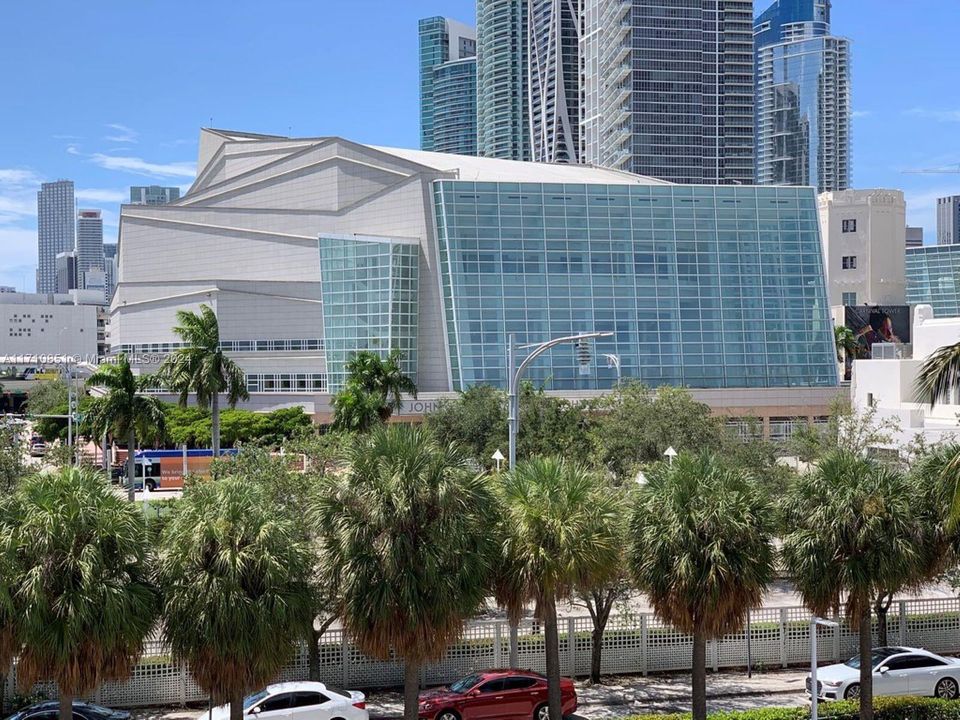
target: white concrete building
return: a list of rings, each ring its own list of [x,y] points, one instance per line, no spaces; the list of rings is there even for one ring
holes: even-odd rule
[[[74,304],[75,295],[68,294],[2,293],[0,297],[0,357],[25,356],[25,364],[54,364],[56,356],[68,355],[81,358],[89,362],[95,362],[97,357],[97,306]]]
[[[827,282],[828,300],[831,307],[847,305],[902,305],[905,301],[905,252],[906,242],[905,203],[902,191],[875,189],[871,190],[848,190],[824,193],[819,196],[819,212]]]
[[[851,398],[856,408],[862,411],[872,406],[876,409],[876,421],[893,420],[900,426],[893,439],[895,444],[903,446],[920,434],[929,444],[952,439],[960,440],[960,388],[954,390],[950,397],[932,407],[916,395],[915,381],[922,362],[942,347],[960,342],[960,318],[936,318],[930,305],[918,305],[913,308],[912,348],[874,345],[872,360],[854,360],[851,393]]]

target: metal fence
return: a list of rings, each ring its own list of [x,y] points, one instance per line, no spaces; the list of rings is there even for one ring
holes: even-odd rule
[[[603,674],[642,674],[690,669],[693,639],[663,623],[650,613],[611,616],[604,635],[602,665]],[[114,707],[175,705],[206,700],[206,694],[196,685],[187,667],[173,663],[167,647],[161,642],[149,642],[131,677],[127,681],[103,684],[89,699]],[[923,647],[934,652],[950,653],[960,650],[960,598],[893,602],[887,617],[888,643]],[[768,669],[810,663],[809,611],[799,607],[754,609],[749,618],[751,655],[754,667]],[[378,660],[362,654],[341,629],[325,632],[320,645],[320,679],[327,683],[354,688],[381,688],[402,686],[403,668],[400,659]],[[503,621],[469,623],[460,641],[450,647],[442,659],[425,667],[421,680],[426,685],[445,684],[475,669],[506,666],[509,656],[509,626]],[[592,622],[589,617],[573,617],[560,620],[560,652],[562,673],[582,677],[590,672]],[[857,653],[858,643],[856,625],[850,626],[840,617],[836,628],[821,628],[818,633],[818,659],[822,662],[838,661]],[[747,666],[747,633],[745,628],[707,644],[707,664],[715,670]],[[519,666],[544,672],[544,639],[539,627],[529,619],[520,626]],[[277,680],[302,680],[308,677],[307,651],[303,647]],[[8,675],[5,698],[15,691],[16,666]],[[38,690],[54,698],[55,688],[41,685]]]

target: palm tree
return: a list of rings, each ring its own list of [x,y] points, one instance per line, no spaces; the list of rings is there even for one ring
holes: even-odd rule
[[[944,401],[951,390],[960,386],[960,343],[942,347],[924,360],[917,375],[915,386],[918,401],[929,403],[932,408],[938,401]]]
[[[575,588],[589,585],[612,575],[615,571],[619,558],[620,537],[617,526],[622,507],[617,497],[602,481],[582,467],[558,458],[533,458],[523,462],[505,476],[498,489],[507,532],[503,543],[507,565],[516,572],[522,598],[534,600],[544,623],[549,720],[561,720],[560,668],[556,605],[559,600],[569,598]]]
[[[60,720],[72,720],[72,700],[105,681],[126,678],[139,658],[144,639],[154,623],[157,598],[150,576],[146,524],[140,511],[117,496],[94,469],[65,468],[54,474],[38,474],[25,480],[13,499],[12,513],[16,531],[2,530],[17,557],[14,572],[17,644],[19,648],[18,676],[23,686],[30,687],[39,680],[50,679],[57,684],[60,701]]]
[[[403,373],[401,366],[403,355],[401,351],[395,348],[384,358],[372,351],[360,351],[345,364],[349,379],[365,390],[381,398],[380,417],[383,422],[387,421],[392,413],[402,408],[402,394],[406,393],[416,398],[417,390],[415,382]]]
[[[367,390],[355,381],[348,380],[344,388],[334,395],[332,402],[334,413],[334,420],[333,427],[337,430],[348,432],[366,432],[381,422],[381,410],[383,405],[381,396],[374,392]]]
[[[219,456],[220,446],[220,395],[226,393],[229,407],[234,408],[238,402],[249,398],[244,371],[221,349],[218,319],[213,310],[207,304],[201,304],[199,314],[181,310],[176,313],[178,325],[172,331],[187,345],[171,353],[162,364],[159,373],[169,388],[178,393],[181,407],[186,407],[191,393],[195,394],[197,403],[201,408],[211,408],[212,447],[214,456]]]
[[[119,438],[126,438],[128,449],[127,467],[128,499],[133,502],[135,490],[135,463],[134,458],[137,439],[162,436],[165,424],[163,404],[158,398],[143,393],[157,382],[150,376],[137,376],[133,374],[126,356],[122,353],[115,364],[101,364],[87,381],[87,385],[105,389],[108,394],[92,399],[87,422],[96,438],[108,432]]]
[[[845,358],[849,358],[853,359],[857,356],[859,347],[854,332],[848,326],[842,325],[840,326],[835,326],[834,331],[837,360],[839,362],[844,362]]]
[[[721,466],[714,456],[681,454],[668,466],[660,465],[648,475],[648,483],[639,490],[630,523],[630,567],[636,583],[649,597],[657,616],[693,637],[692,711],[694,720],[706,718],[706,642],[743,627],[749,609],[760,604],[773,567],[772,512],[763,494],[747,474]]]
[[[782,554],[784,563],[806,605],[816,614],[825,615],[844,607],[850,623],[857,623],[859,633],[860,683],[848,690],[848,696],[860,698],[860,720],[871,720],[873,716],[871,649],[871,601],[884,593],[895,593],[919,583],[931,551],[929,536],[924,532],[915,500],[917,489],[900,474],[850,451],[838,450],[823,456],[814,471],[798,477],[785,498],[784,516],[789,532],[784,536]]]
[[[417,720],[419,675],[423,662],[440,657],[461,634],[464,621],[476,613],[484,599],[494,547],[489,534],[495,504],[484,477],[477,475],[463,455],[454,446],[440,446],[424,428],[402,425],[376,427],[369,435],[359,436],[347,454],[348,471],[328,476],[318,502],[317,519],[321,532],[323,571],[340,575],[339,593],[344,625],[358,646],[367,654],[386,659],[394,652],[404,659],[404,719]]]
[[[293,521],[275,510],[267,487],[239,474],[189,487],[161,535],[157,572],[162,598],[163,631],[175,656],[188,665],[197,683],[218,703],[229,703],[231,720],[242,719],[244,695],[272,681],[292,655],[310,619],[313,599],[309,580],[313,560]]]

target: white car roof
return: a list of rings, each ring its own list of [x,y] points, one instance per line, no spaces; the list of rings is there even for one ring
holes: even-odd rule
[[[325,692],[327,689],[324,683],[312,681],[287,682],[272,684],[264,688],[270,693],[291,692],[302,691]]]

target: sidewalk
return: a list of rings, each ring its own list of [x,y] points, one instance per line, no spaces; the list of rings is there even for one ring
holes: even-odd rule
[[[593,720],[624,717],[636,714],[682,712],[689,711],[691,677],[687,672],[649,676],[604,676],[602,684],[592,685],[584,681],[576,682],[579,701],[578,717]],[[730,710],[769,706],[792,706],[805,704],[804,680],[807,674],[806,670],[789,669],[755,674],[747,679],[745,671],[712,673],[707,674],[707,696],[710,710]],[[397,692],[369,692],[367,696],[367,708],[372,720],[391,720],[402,717],[402,695]],[[133,720],[199,720],[203,709],[174,709],[154,708],[133,711]]]

